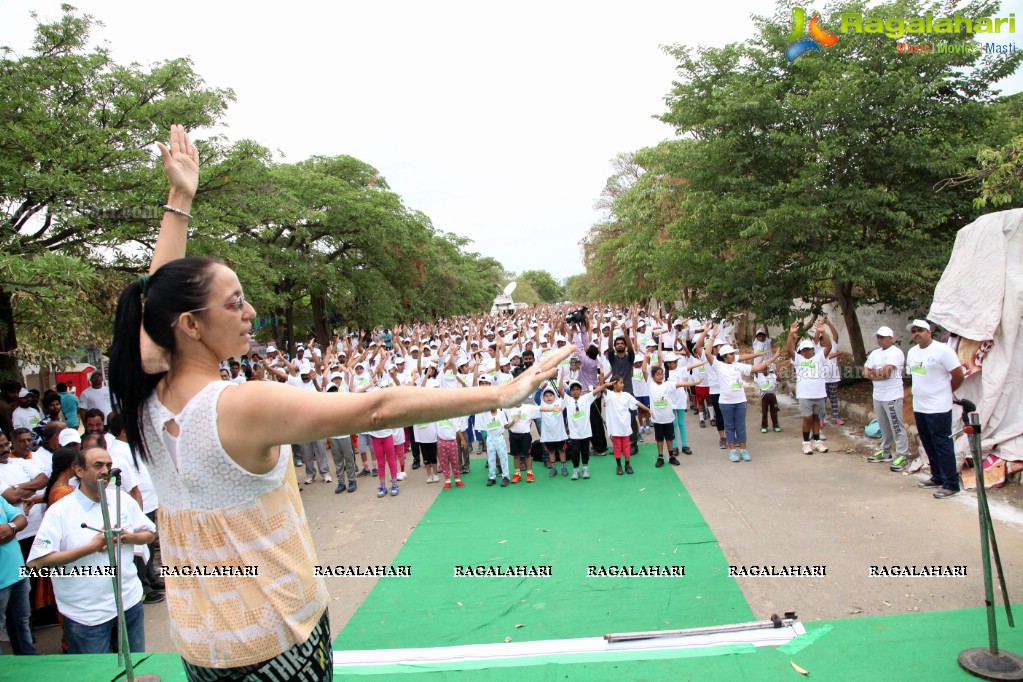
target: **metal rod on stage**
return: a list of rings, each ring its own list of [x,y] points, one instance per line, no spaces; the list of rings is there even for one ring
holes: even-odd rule
[[[763,629],[787,627],[795,622],[797,618],[795,612],[786,612],[784,619],[775,614],[769,620],[750,622],[746,623],[675,630],[604,634],[604,638],[608,643],[659,638],[707,635]]]
[[[118,617],[118,666],[125,666],[127,682],[135,682],[131,659],[121,589],[120,547],[122,530],[120,524],[120,470],[111,468],[110,477],[116,480],[116,527],[111,523],[106,492],[106,483],[101,479],[99,487],[100,503],[104,524],[103,533],[106,540],[106,546],[110,565],[114,568],[113,584],[115,601]]]
[[[1014,626],[1011,610],[986,494],[984,475],[980,417],[972,401],[955,401],[962,406],[964,430],[968,437],[976,475],[981,546],[985,588],[985,601],[989,640],[988,649],[974,648],[963,650],[958,657],[959,665],[968,672],[982,678],[994,680],[1023,680],[1023,658],[1013,653],[999,650],[995,614],[994,593],[991,566],[993,553],[1009,625]]]

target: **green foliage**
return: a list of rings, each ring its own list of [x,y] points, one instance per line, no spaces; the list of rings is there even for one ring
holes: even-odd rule
[[[549,272],[541,270],[526,270],[519,277],[520,283],[528,283],[544,303],[554,303],[563,300],[564,292],[563,288],[560,284]]]
[[[673,126],[681,138],[635,154],[638,170],[613,200],[608,220],[593,230],[586,245],[589,267],[605,293],[630,300],[652,297],[687,300],[695,311],[752,312],[760,319],[785,320],[796,297],[814,303],[838,301],[851,331],[857,327],[855,307],[863,302],[904,307],[928,300],[950,252],[955,231],[975,216],[962,188],[936,188],[943,179],[963,173],[996,124],[991,84],[1017,70],[1022,53],[996,56],[897,53],[893,40],[882,35],[846,34],[827,52],[806,54],[790,65],[785,58],[792,3],[780,2],[773,17],[755,17],[758,33],[746,42],[718,48],[669,47],[666,51],[677,60],[677,77],[662,119]],[[898,0],[879,5],[850,2],[828,4],[821,12],[823,26],[839,26],[842,12],[860,12],[875,16],[919,16],[927,12],[987,17],[998,13],[995,2],[950,3],[942,8],[914,0]],[[968,34],[948,34],[951,43],[969,40]],[[607,184],[617,189],[622,176],[618,172]]]

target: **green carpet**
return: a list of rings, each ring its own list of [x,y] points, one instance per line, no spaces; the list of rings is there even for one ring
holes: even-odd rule
[[[616,476],[613,457],[593,457],[590,480],[549,477],[542,466],[536,467],[536,482],[486,488],[486,469],[483,461],[473,460],[473,472],[465,477],[466,488],[443,490],[393,562],[411,568],[411,578],[382,578],[334,642],[335,650],[444,646],[515,641],[601,636],[609,632],[674,629],[748,621],[754,618],[735,580],[727,576],[727,563],[712,533],[671,467],[653,468],[654,445],[646,445],[635,461],[637,474]],[[454,577],[455,565],[488,566],[528,565],[551,567],[552,577]],[[645,566],[685,565],[685,577],[587,577],[588,566]]]

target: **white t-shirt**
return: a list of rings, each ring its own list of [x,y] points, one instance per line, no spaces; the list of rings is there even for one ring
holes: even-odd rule
[[[459,417],[457,418],[447,419],[436,422],[437,430],[437,435],[439,440],[452,441],[456,440],[457,432],[466,430],[468,426],[468,421],[467,417]]]
[[[769,372],[766,374],[762,372],[756,374],[754,377],[754,381],[759,389],[761,396],[767,394],[776,392],[777,382],[777,375],[773,372]]]
[[[424,443],[428,444],[437,442],[437,425],[433,422],[427,422],[429,423],[413,425],[413,433],[417,443]]]
[[[79,489],[50,506],[34,541],[27,560],[31,561],[57,551],[64,551],[88,544],[97,532],[80,526],[84,523],[93,528],[103,528],[103,519],[100,504],[89,499]],[[83,625],[99,625],[117,617],[111,576],[102,575],[88,576],[52,576],[53,587],[60,613]],[[120,559],[123,607],[127,610],[141,602],[143,590],[133,562],[134,545],[122,543]],[[155,527],[130,496],[122,491],[120,525],[127,532],[155,531]],[[66,569],[77,567],[109,567],[107,551],[90,554],[66,565]],[[115,518],[117,501],[111,496],[107,499],[110,518]]]
[[[662,383],[651,382],[649,386],[650,394],[650,408],[652,412],[652,421],[657,424],[667,424],[674,423],[674,409],[671,402],[672,396],[680,390],[676,387],[674,382],[663,381]]]
[[[41,413],[34,408],[28,407],[18,407],[13,411],[12,416],[13,426],[15,429],[22,428],[33,429],[38,425],[42,418]]]
[[[864,368],[879,369],[891,364],[895,369],[887,380],[873,381],[873,399],[880,401],[890,401],[904,398],[903,378],[902,374],[905,363],[905,356],[902,350],[893,344],[887,349],[876,348],[868,356]]]
[[[79,406],[81,410],[99,409],[104,413],[104,421],[112,410],[112,403],[108,386],[105,385],[98,390],[90,386],[84,390],[79,398]]]
[[[633,367],[632,372],[633,382],[632,380],[633,395],[637,397],[650,397],[650,391],[647,380],[644,375],[642,367],[639,368]]]
[[[825,383],[835,383],[841,380],[840,368],[838,362],[837,357],[829,357],[830,355],[838,352],[838,345],[833,343],[830,354],[824,356],[825,358],[824,369]],[[816,347],[823,355],[823,347]]]
[[[915,346],[909,350],[906,360],[906,369],[912,379],[913,411],[928,414],[938,414],[951,411],[953,404],[953,394],[951,386],[950,373],[961,366],[956,353],[945,344],[933,340],[925,349]]]
[[[731,364],[716,360],[711,367],[717,378],[720,393],[719,404],[739,404],[747,401],[743,384],[742,376],[750,376],[752,366],[746,363],[732,362]],[[799,385],[797,383],[797,394]]]
[[[0,483],[10,487],[27,483],[36,478],[42,471],[33,460],[25,460],[10,455],[6,464],[0,464]],[[16,534],[16,540],[21,540],[35,535],[42,521],[45,504],[34,504],[27,516],[28,525],[23,530]],[[21,502],[13,506],[23,512],[25,503]]]
[[[569,394],[563,399],[568,420],[568,434],[570,439],[581,440],[592,437],[592,431],[589,420],[590,408],[596,398],[590,391],[581,393],[578,401]]]
[[[792,359],[793,366],[796,376],[796,399],[821,399],[827,397],[824,374],[825,359],[821,351],[815,351],[815,354],[808,359],[797,353]]]
[[[673,410],[684,410],[688,409],[688,392],[684,388],[673,391],[668,394],[670,404]],[[667,382],[674,384],[678,382],[685,382],[694,381],[693,373],[681,366],[681,360],[679,366],[675,369],[667,373]],[[690,358],[683,358],[684,361]]]
[[[508,422],[508,418],[503,410],[497,410],[496,415],[489,412],[480,413],[476,415],[475,424],[476,429],[480,431],[485,431],[488,444],[497,440],[503,440],[505,428],[504,427]]]
[[[510,408],[505,410],[509,423],[511,423],[510,432],[520,434],[529,434],[533,419],[535,419],[539,413],[536,405],[530,403],[514,408]]]
[[[606,406],[606,422],[608,433],[612,437],[616,436],[620,437],[631,436],[632,431],[630,410],[635,409],[638,402],[635,397],[624,391],[617,393],[613,391],[608,391],[605,396]]]
[[[540,440],[547,443],[565,441],[568,437],[565,427],[564,418],[565,409],[562,403],[561,399],[556,399],[550,403],[544,402],[539,406],[541,419],[541,436]],[[543,411],[544,406],[549,409],[553,407],[556,411],[552,412],[548,411]]]

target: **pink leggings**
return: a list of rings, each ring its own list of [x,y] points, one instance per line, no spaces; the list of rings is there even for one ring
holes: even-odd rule
[[[398,471],[393,436],[390,435],[384,438],[371,437],[372,439],[373,451],[376,457],[378,467],[379,481],[385,480],[385,464],[389,468],[391,473],[390,477],[392,481],[396,479]]]
[[[630,440],[629,436],[612,436],[613,452],[615,459],[620,459],[623,454],[627,462],[629,460],[631,453]]]
[[[454,472],[455,478],[460,478],[460,467],[457,440],[445,440],[438,438],[437,444],[438,448],[438,460],[445,478],[449,480]]]

